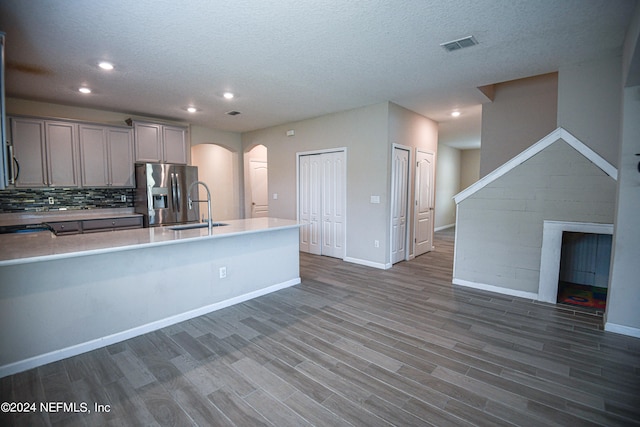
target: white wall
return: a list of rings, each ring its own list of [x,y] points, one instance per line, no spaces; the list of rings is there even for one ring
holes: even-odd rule
[[[496,84],[493,102],[483,104],[482,113],[481,155],[480,176],[483,177],[523,151],[557,128],[558,83],[557,74],[553,73],[518,80]]]
[[[557,125],[564,128],[614,166],[618,164],[620,133],[619,119],[621,114],[620,90],[622,73],[621,68],[621,59],[619,55],[615,55],[588,62],[561,67],[558,74],[558,102]]]
[[[241,218],[240,184],[240,176],[239,171],[240,167],[239,153],[231,151],[223,147],[212,144],[199,144],[191,147],[192,164],[198,167],[199,180],[205,182],[210,190],[212,203],[212,219],[216,221]],[[199,191],[199,199],[206,200],[206,190],[200,186]],[[205,206],[201,203],[200,208],[201,215],[207,216]]]
[[[436,182],[435,215],[435,230],[455,224],[456,212],[456,207],[453,198],[461,189],[460,181],[461,171],[461,150],[456,149],[443,144],[439,144],[437,157]]]

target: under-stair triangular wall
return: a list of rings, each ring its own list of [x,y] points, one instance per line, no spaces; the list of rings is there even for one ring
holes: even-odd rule
[[[457,208],[453,283],[538,300],[538,291],[543,230],[544,221],[560,221],[605,224],[613,224],[614,217],[617,169],[564,129],[558,128],[529,148],[454,197]]]

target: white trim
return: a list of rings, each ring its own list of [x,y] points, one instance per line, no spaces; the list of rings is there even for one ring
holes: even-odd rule
[[[366,266],[381,269],[389,269],[393,266],[392,265],[391,263],[379,263],[367,260],[349,257],[344,257],[343,261],[352,263]]]
[[[434,227],[434,232],[440,231],[454,227],[455,227],[455,223],[451,223],[453,224],[450,224],[442,226],[435,228]]]
[[[299,277],[254,291],[212,304],[152,322],[117,333],[64,348],[5,365],[0,367],[0,378],[80,354],[110,345],[187,320],[246,301],[302,283]]]
[[[640,338],[640,329],[623,325],[616,324],[608,322],[606,322],[604,326],[605,331]]]
[[[613,224],[589,223],[545,220],[543,223],[543,231],[541,253],[540,269],[538,293],[538,300],[554,304],[557,303],[558,285],[560,266],[560,256],[562,244],[562,236],[564,231],[573,232],[579,232],[599,234],[613,234]]]
[[[503,287],[469,281],[461,279],[453,278],[452,282],[454,285],[458,285],[472,288],[506,295],[529,299],[536,300],[538,296],[536,293],[529,292],[516,290]]]
[[[560,139],[566,142],[607,174],[617,181],[617,169],[595,152],[563,128],[559,127],[533,145],[529,147],[519,154],[453,197],[456,204],[457,204],[492,182],[526,161]]]

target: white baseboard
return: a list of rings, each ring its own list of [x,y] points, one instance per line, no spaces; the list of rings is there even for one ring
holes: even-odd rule
[[[455,223],[451,224],[450,224],[434,228],[434,230],[435,232],[444,230],[446,229],[455,227]]]
[[[604,326],[605,331],[631,336],[633,337],[640,338],[640,329],[623,325],[616,324],[608,322],[606,322]]]
[[[389,262],[388,264],[372,262],[372,261],[365,260],[349,257],[345,257],[343,260],[346,262],[350,262],[356,264],[367,266],[380,269],[389,269],[393,266]]]
[[[54,351],[5,365],[0,367],[0,378],[80,354],[113,344],[150,332],[187,320],[215,311],[274,292],[301,283],[300,277],[293,279],[242,295],[162,319],[107,336]]]
[[[537,300],[539,295],[536,293],[516,290],[492,285],[474,282],[461,279],[453,278],[452,283],[458,285],[482,290],[528,299]]]

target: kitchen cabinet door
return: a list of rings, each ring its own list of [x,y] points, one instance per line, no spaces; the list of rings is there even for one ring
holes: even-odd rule
[[[135,187],[132,131],[130,129],[118,128],[106,128],[106,136],[108,147],[109,157],[109,182],[112,187]]]
[[[99,187],[108,186],[109,182],[108,163],[108,151],[105,136],[104,127],[100,126],[80,125],[79,131],[81,159],[82,179],[82,185],[85,187]]]
[[[168,163],[179,164],[188,164],[188,159],[186,131],[186,128],[176,127],[164,126],[163,130],[164,148],[164,161]]]
[[[36,188],[48,185],[46,169],[47,171],[44,121],[35,119],[23,118],[10,118],[11,136],[11,142],[14,148],[14,155],[19,167],[18,179],[15,183],[16,187],[29,187]]]
[[[131,129],[96,125],[80,125],[80,142],[81,152],[82,186],[87,187],[134,187],[134,167]]]
[[[60,187],[75,187],[79,186],[80,180],[78,157],[79,145],[78,147],[77,125],[73,123],[45,121],[45,138],[47,158],[48,185]]]
[[[178,164],[188,164],[188,158],[187,129],[183,127],[141,122],[133,122],[134,129],[135,161],[140,163],[145,162],[156,162]]]
[[[137,162],[160,162],[163,160],[162,137],[162,126],[157,124],[135,123],[134,125],[135,141],[135,157]]]

